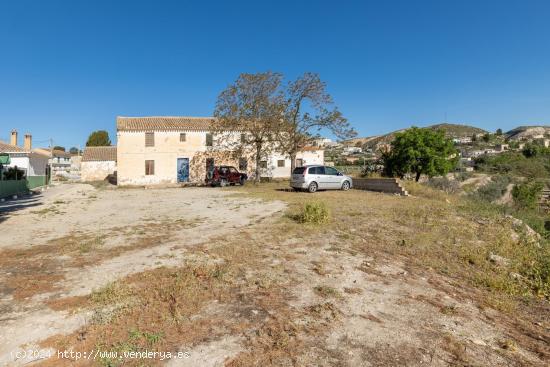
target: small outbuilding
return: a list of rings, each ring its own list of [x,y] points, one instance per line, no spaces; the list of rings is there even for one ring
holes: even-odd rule
[[[102,146],[100,147],[86,147],[83,153],[80,170],[81,172],[81,181],[101,181],[107,179],[116,175],[117,167],[117,146]]]

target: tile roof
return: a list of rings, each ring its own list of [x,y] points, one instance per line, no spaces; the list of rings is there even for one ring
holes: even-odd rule
[[[23,148],[9,144],[0,141],[0,152],[5,152],[14,153],[12,152],[28,153],[28,151]]]
[[[139,117],[125,117],[117,116],[117,131],[206,131],[211,130],[212,124],[216,122],[216,119],[212,117],[195,117],[161,116]]]
[[[85,147],[82,158],[82,162],[95,161],[117,161],[117,146],[101,146],[99,147]]]
[[[52,153],[52,150],[49,148],[36,148],[35,150],[36,152],[41,154],[45,154],[49,156],[51,155],[54,157],[61,157],[70,158],[72,155],[68,152],[60,150],[54,149]]]

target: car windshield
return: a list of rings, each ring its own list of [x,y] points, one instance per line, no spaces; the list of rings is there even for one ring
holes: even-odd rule
[[[305,170],[305,167],[296,167],[293,172],[293,174],[303,174]]]

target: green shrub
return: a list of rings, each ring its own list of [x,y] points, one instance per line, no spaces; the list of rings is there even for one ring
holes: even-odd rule
[[[512,195],[514,199],[514,202],[518,207],[523,208],[533,209],[537,207],[538,200],[543,188],[543,184],[535,181],[531,181],[526,183],[515,185],[512,192]]]
[[[300,213],[296,217],[297,221],[301,223],[320,224],[327,223],[330,218],[330,213],[328,208],[325,203],[321,202],[311,202],[305,204],[302,209]]]
[[[511,180],[510,177],[502,175],[492,177],[491,182],[481,187],[475,192],[471,194],[477,199],[488,202],[492,202],[502,197],[502,196],[506,191],[507,187]]]

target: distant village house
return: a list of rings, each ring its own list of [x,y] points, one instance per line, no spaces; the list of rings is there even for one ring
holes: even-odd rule
[[[7,159],[2,164],[4,170],[11,167],[23,171],[27,182],[27,187],[31,189],[48,184],[48,156],[32,149],[32,135],[26,134],[24,138],[24,143],[22,147],[18,145],[18,132],[14,129],[11,134],[10,144],[6,143],[0,141],[0,151]]]

